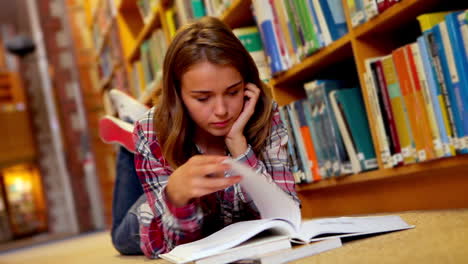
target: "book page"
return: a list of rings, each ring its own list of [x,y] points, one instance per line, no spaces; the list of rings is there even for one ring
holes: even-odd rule
[[[268,179],[263,175],[256,172],[250,167],[234,160],[230,159],[224,161],[230,165],[235,173],[244,177],[240,183],[242,187],[249,195],[254,202],[260,212],[261,218],[265,219],[270,218],[281,218],[289,221],[297,231],[300,226],[301,218],[300,208],[289,195],[284,192],[281,188],[274,183],[268,182]]]
[[[376,233],[406,229],[413,227],[407,224],[401,217],[393,215],[388,216],[355,217],[326,218],[304,221],[297,238],[306,242],[307,241],[318,240],[313,238],[321,234],[330,234],[331,237],[334,234],[341,234],[338,236],[347,236],[346,234]]]
[[[271,229],[273,228],[280,235],[286,235],[289,237],[294,231],[293,227],[288,222],[276,219],[260,219],[234,223],[202,239],[189,243],[177,246],[168,253],[159,255],[160,257],[178,263],[183,263],[213,255],[238,245],[265,230]]]

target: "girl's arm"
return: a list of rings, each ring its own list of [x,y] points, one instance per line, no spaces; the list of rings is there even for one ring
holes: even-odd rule
[[[288,157],[287,145],[288,139],[287,131],[281,120],[277,104],[275,103],[272,111],[274,112],[272,120],[271,134],[267,141],[263,150],[257,155],[249,146],[246,152],[237,158],[238,161],[244,162],[269,179],[271,179],[271,184],[275,184],[294,199],[299,206],[300,202],[295,191],[295,184]],[[252,204],[248,195],[243,191],[241,197],[244,202]]]
[[[138,211],[138,217],[140,224],[140,230],[141,248],[145,255],[150,258],[157,258],[159,254],[168,252],[177,245],[193,241],[201,238],[201,228],[203,220],[203,214],[196,201],[191,202],[184,206],[180,207],[175,207],[166,196],[166,187],[169,176],[172,172],[170,168],[158,154],[161,153],[159,145],[152,131],[153,126],[152,123],[153,110],[147,114],[145,118],[136,123],[134,133],[136,145],[135,164],[136,171],[141,183],[147,197],[147,202],[141,206]]]

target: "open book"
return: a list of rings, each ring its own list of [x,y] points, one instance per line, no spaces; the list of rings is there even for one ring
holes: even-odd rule
[[[262,232],[268,230],[280,235],[287,235],[292,243],[306,244],[315,241],[337,237],[352,236],[408,229],[412,227],[398,216],[349,217],[315,219],[301,222],[301,215],[299,205],[275,184],[271,184],[265,176],[257,173],[249,167],[241,163],[231,160],[227,160],[233,171],[232,175],[242,175],[241,187],[249,194],[260,212],[261,219],[234,223],[202,239],[189,243],[177,246],[168,253],[159,255],[162,258],[177,263],[186,263],[221,253],[242,243]]]

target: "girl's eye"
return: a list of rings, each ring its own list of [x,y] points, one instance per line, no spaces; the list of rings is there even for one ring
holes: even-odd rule
[[[196,98],[196,100],[200,102],[204,102],[208,100],[208,97],[202,97],[200,98]]]
[[[236,91],[229,92],[229,95],[233,96],[237,94],[238,94],[239,90],[234,90]]]

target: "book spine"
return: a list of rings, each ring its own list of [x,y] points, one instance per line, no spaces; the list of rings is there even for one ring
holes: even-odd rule
[[[421,52],[418,44],[414,42],[411,47],[412,54],[414,58],[415,70],[419,80],[422,98],[427,115],[428,119],[428,122],[432,136],[432,142],[436,157],[441,157],[445,156],[444,150],[437,122],[432,100],[429,89],[425,70],[424,69],[422,60],[421,56]]]
[[[343,139],[344,145],[348,155],[352,169],[352,173],[357,174],[362,170],[356,151],[356,147],[351,138],[350,131],[350,125],[345,121],[343,107],[338,104],[340,104],[337,99],[337,95],[338,89],[330,92],[329,96],[330,100],[330,104],[335,117],[337,121],[337,125],[340,131],[340,133]]]
[[[314,29],[312,18],[308,11],[309,10],[306,3],[307,0],[294,0],[295,6],[301,22],[301,25],[304,30],[305,44],[305,55],[309,55],[315,51],[320,47],[318,39],[316,33]]]
[[[457,151],[459,147],[457,145],[458,141],[458,137],[452,105],[453,102],[451,102],[449,97],[447,88],[441,64],[440,57],[438,52],[437,39],[436,35],[440,32],[436,26],[435,28],[426,34],[428,43],[428,50],[430,54],[432,64],[434,71],[434,75],[438,85],[437,96],[440,98],[438,99],[443,101],[442,105],[447,113],[447,120],[443,120],[448,124],[446,126],[451,130],[450,137],[451,143]]]
[[[309,132],[312,137],[312,142],[316,153],[318,165],[319,172],[323,179],[328,177],[327,171],[325,167],[326,157],[324,154],[323,148],[321,144],[322,141],[319,136],[316,130],[317,128],[317,123],[315,117],[312,113],[312,106],[309,100],[303,100],[303,107],[306,120],[309,128]]]
[[[446,108],[445,102],[442,97],[439,96],[439,92],[440,88],[437,80],[430,53],[428,45],[427,36],[431,32],[425,32],[422,36],[418,37],[418,40],[417,40],[421,53],[420,53],[425,73],[427,77],[427,85],[437,123],[437,127],[441,138],[443,152],[446,157],[455,155],[455,150],[451,140],[452,135],[450,125],[448,121],[448,114]]]
[[[314,147],[305,116],[303,106],[303,100],[294,101],[293,105],[295,109],[298,118],[300,129],[300,133],[301,133],[308,160],[310,161],[313,179],[313,181],[321,181],[322,177],[319,172],[316,152]]]
[[[268,0],[257,0],[253,2],[254,4],[254,9],[259,27],[262,39],[265,46],[265,50],[269,61],[272,74],[274,74],[286,70],[285,66],[282,62],[280,49],[278,45],[278,41],[276,35],[273,20],[273,12],[270,5]]]
[[[372,19],[372,18],[377,16],[379,13],[376,0],[364,0],[365,11],[367,19],[368,20]]]
[[[449,59],[449,64],[450,74],[448,78],[452,83],[454,90],[453,92],[455,99],[454,103],[456,110],[459,114],[458,134],[459,138],[458,140],[459,152],[463,154],[468,153],[468,77],[466,76],[468,71],[468,60],[463,41],[462,34],[460,30],[464,19],[463,13],[454,12],[446,16],[447,25],[441,23],[440,29],[441,29],[446,37],[444,38],[447,42],[446,49],[446,55],[450,51],[449,57],[453,60],[452,54],[458,54],[454,57],[454,61]],[[462,22],[459,21],[458,17],[461,13],[462,17]],[[457,70],[461,73],[457,75]]]
[[[301,161],[299,157],[298,151],[296,146],[297,142],[292,131],[291,122],[289,116],[285,107],[279,107],[279,111],[281,119],[286,128],[288,135],[288,147],[289,159],[291,163],[291,169],[296,183],[301,183],[304,178],[304,174],[302,170],[302,166]]]
[[[393,115],[399,140],[400,138],[401,151],[405,164],[415,163],[416,159],[416,155],[413,132],[411,129],[408,113],[408,109],[403,96],[401,87],[399,82],[392,54],[384,58],[381,63],[387,87],[389,99],[392,106]]]
[[[416,67],[415,60],[413,53],[414,46],[418,47],[415,43],[410,45],[405,46],[405,59],[407,66],[409,70],[409,76],[411,80],[411,87],[413,88],[415,108],[416,112],[416,119],[417,125],[422,137],[424,156],[422,156],[423,153],[419,153],[420,155],[418,156],[419,160],[433,159],[436,157],[432,142],[433,142],[433,136],[431,128],[429,124],[428,115],[427,110],[426,112],[425,104],[418,74]]]
[[[336,40],[348,33],[348,30],[342,1],[331,0],[319,0],[324,16],[326,21],[327,27],[330,33],[332,41]]]
[[[385,78],[382,67],[382,63],[379,61],[375,61],[377,62],[371,64],[372,69],[376,77],[377,83],[378,81],[379,92],[382,102],[383,109],[382,110],[387,126],[388,130],[388,135],[390,135],[390,140],[392,148],[392,157],[394,166],[401,165],[403,164],[403,160],[402,149],[400,142],[399,136],[397,132],[396,123],[394,119],[390,97],[388,92]]]
[[[298,119],[297,114],[294,108],[293,103],[292,103],[288,105],[287,104],[287,108],[292,129],[294,136],[296,140],[298,151],[302,166],[302,170],[304,173],[304,177],[303,182],[308,183],[313,182],[314,179],[312,173],[312,166],[307,156],[307,153],[305,149],[305,144],[302,137],[300,126]]]
[[[371,63],[377,60],[375,59],[367,59],[365,62],[366,71],[364,72],[365,86],[365,91],[369,102],[370,108],[370,113],[368,113],[371,122],[375,127],[375,133],[377,138],[378,150],[380,153],[380,158],[384,168],[389,168],[393,167],[393,162],[391,158],[391,154],[389,140],[389,136],[384,125],[383,120],[381,108],[378,97],[377,93],[378,85],[371,68]]]
[[[392,58],[397,78],[396,82],[398,82],[400,89],[403,102],[406,108],[406,114],[409,126],[407,127],[408,131],[411,131],[412,137],[414,143],[415,151],[414,155],[417,159],[417,161],[421,161],[425,160],[426,152],[425,154],[423,141],[422,132],[417,122],[416,104],[415,99],[414,89],[412,85],[409,69],[406,62],[405,57],[405,46],[404,46],[397,49],[392,52]],[[401,129],[399,133],[401,136]],[[386,75],[389,73],[387,70]],[[398,121],[398,117],[396,120]]]

